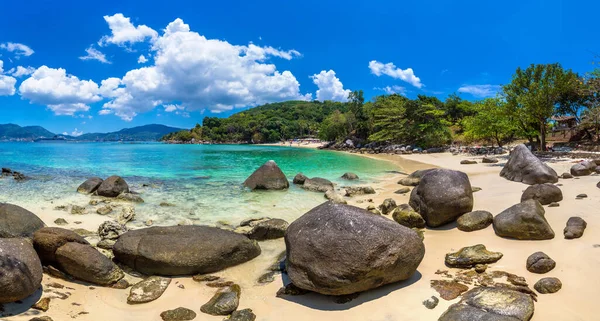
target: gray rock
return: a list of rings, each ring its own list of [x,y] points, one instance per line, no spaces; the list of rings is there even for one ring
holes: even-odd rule
[[[534,289],[540,293],[543,294],[549,294],[558,292],[562,287],[562,283],[561,282],[558,278],[552,277],[546,277],[548,278],[543,278],[538,281],[534,284]]]
[[[411,193],[409,204],[417,212],[421,215],[426,222],[428,226],[435,227],[450,223],[463,214],[472,211],[473,207],[473,197],[472,188],[468,177],[465,173],[457,171],[445,169],[436,169],[425,174],[421,179],[419,185],[414,188]]]
[[[82,244],[89,244],[85,239],[73,231],[57,227],[44,227],[35,232],[33,236],[33,245],[41,261],[45,265],[56,265],[57,262],[55,254],[57,249],[70,242],[74,242]]]
[[[529,256],[526,262],[526,266],[527,270],[533,273],[543,274],[548,272],[555,268],[556,262],[543,252],[536,252]]]
[[[256,320],[256,316],[251,309],[244,309],[242,310],[238,310],[233,312],[229,318],[224,319],[224,320],[231,321],[254,321]]]
[[[171,282],[171,279],[157,276],[151,276],[146,279],[139,282],[131,287],[130,294],[127,299],[127,304],[138,304],[150,302],[155,300],[159,298],[166,290]]]
[[[102,182],[100,186],[97,188],[96,192],[99,196],[110,197],[116,197],[122,193],[129,193],[129,187],[125,180],[118,176],[111,176]]]
[[[299,185],[303,185],[306,180],[308,177],[301,173],[300,173],[296,175],[293,180],[293,184]]]
[[[527,200],[527,201],[517,204],[505,210],[494,217],[493,225],[496,235],[504,237],[513,238],[521,240],[542,240],[551,239],[555,236],[554,232],[545,218],[545,211],[539,202],[535,200]]]
[[[33,213],[21,207],[6,203],[0,203],[0,238],[27,237],[32,237],[33,233],[46,225]]]
[[[163,321],[187,321],[195,319],[197,315],[195,312],[189,309],[181,307],[175,309],[162,312],[160,315]]]
[[[273,160],[270,160],[256,170],[252,175],[247,178],[243,185],[253,190],[281,190],[289,188],[289,183],[285,175]]]
[[[127,232],[128,230],[124,225],[119,223],[115,221],[105,221],[99,226],[98,230],[98,234],[101,239],[106,239],[115,240],[119,238],[123,234]]]
[[[521,202],[531,199],[539,201],[543,205],[547,205],[554,202],[559,202],[563,200],[562,192],[560,188],[554,185],[549,183],[539,184],[529,186],[524,192],[521,198]]]
[[[122,263],[142,273],[150,275],[163,275],[167,276],[205,274],[214,272],[249,261],[261,253],[260,247],[256,241],[234,232],[207,226],[172,226],[170,227],[151,227],[130,231],[120,236],[113,249],[116,259]]]
[[[239,301],[241,293],[241,288],[237,284],[219,289],[211,299],[205,304],[201,306],[200,310],[204,313],[212,315],[228,315],[235,311],[239,305]]]
[[[406,227],[411,228],[425,228],[426,224],[424,220],[419,213],[415,212],[408,204],[402,204],[396,208],[392,214],[392,218],[398,223]]]
[[[531,152],[525,145],[521,144],[516,147],[511,153],[509,159],[501,171],[500,176],[512,181],[521,182],[530,185],[548,183],[556,183],[558,180],[558,175],[554,170],[544,163],[534,155]]]
[[[6,303],[13,302],[27,298],[39,288],[42,280],[42,266],[39,258],[29,240],[22,238],[0,238],[0,290],[0,303]]]
[[[585,161],[579,163],[572,166],[570,170],[571,175],[575,176],[576,177],[581,176],[585,176],[590,175],[595,168],[596,167],[595,163]]]
[[[350,180],[358,180],[359,178],[357,174],[350,172],[346,172],[348,173],[343,174],[341,178],[343,179]]]
[[[493,220],[493,216],[489,211],[478,210],[461,215],[457,220],[457,228],[462,231],[469,232],[483,229],[487,227],[492,224]]]
[[[305,179],[304,184],[303,183],[302,188],[309,191],[318,192],[326,192],[334,189],[334,184],[330,181],[326,179],[317,177],[313,177],[315,178]]]
[[[548,203],[548,207],[560,207],[560,204],[556,202],[553,202],[549,204]]]
[[[405,280],[414,274],[424,255],[424,245],[416,232],[381,216],[371,215],[363,209],[351,206],[327,202],[313,209],[290,224],[285,236],[288,274],[293,284],[302,289],[329,295],[345,295],[365,291],[387,284]],[[348,250],[348,245],[352,243],[352,251]]]
[[[383,203],[379,206],[379,208],[382,214],[386,215],[393,212],[397,207],[395,200],[388,198],[389,199],[385,199]]]
[[[90,194],[96,191],[103,181],[101,178],[97,177],[93,177],[88,179],[77,188],[77,192],[84,194]]]
[[[285,232],[290,224],[286,221],[281,219],[263,218],[258,219],[252,219],[241,222],[239,227],[235,229],[235,232],[245,235],[251,239],[260,241],[280,238],[284,237]]]
[[[342,204],[347,204],[347,202],[342,195],[338,194],[335,190],[330,190],[326,192],[325,191],[324,197],[329,200],[335,203]]]
[[[582,194],[578,194],[576,197],[576,199],[583,199],[588,197],[588,195],[583,193]]]
[[[128,202],[139,203],[143,203],[144,201],[138,194],[128,193],[122,193],[117,196],[118,201],[119,200]]]
[[[399,180],[398,184],[406,186],[417,186],[419,183],[422,176],[434,169],[426,169],[424,170],[418,170],[412,173],[406,177]]]
[[[58,266],[60,270],[72,276],[77,279],[99,285],[107,285],[115,283],[124,277],[124,273],[113,262],[90,245],[73,242],[69,242],[57,249],[55,253]]]
[[[446,265],[450,267],[461,268],[470,268],[478,264],[488,264],[496,262],[502,258],[503,254],[499,252],[494,252],[488,251],[484,245],[479,244],[469,247],[465,247],[454,253],[450,253],[446,254],[445,261]]]
[[[579,217],[571,217],[567,222],[566,226],[564,230],[564,235],[565,239],[571,239],[580,238],[583,234],[587,226],[587,225],[586,221]]]
[[[530,321],[534,312],[534,305],[533,300],[530,295],[505,288],[493,287],[477,287],[463,294],[461,301],[459,303],[451,305],[448,309],[437,321],[469,321],[473,320],[490,321]]]
[[[430,296],[432,297],[422,302],[424,306],[428,309],[433,309],[438,306],[439,300],[436,296]]]
[[[345,195],[349,197],[351,197],[359,195],[374,194],[376,193],[374,189],[370,186],[353,186],[351,187],[345,187],[346,194]]]

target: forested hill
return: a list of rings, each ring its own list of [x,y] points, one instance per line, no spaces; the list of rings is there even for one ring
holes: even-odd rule
[[[77,136],[72,136],[53,133],[40,126],[29,126],[23,127],[13,124],[0,124],[0,140],[34,140],[38,138],[51,138],[57,136],[65,137],[67,140],[84,141],[156,141],[165,135],[174,132],[180,131],[183,129],[157,124],[153,124],[123,129],[115,132],[105,133],[90,133]]]
[[[22,127],[18,125],[14,124],[0,124],[0,139],[34,139],[40,137],[52,137],[56,135],[42,127],[38,126],[28,126]]]

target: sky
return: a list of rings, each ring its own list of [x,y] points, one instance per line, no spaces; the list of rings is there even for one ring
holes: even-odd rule
[[[241,110],[267,103],[289,100],[328,100],[345,101],[350,90],[363,90],[368,100],[377,95],[396,93],[414,97],[419,94],[433,95],[443,99],[453,92],[470,101],[494,96],[502,84],[509,82],[516,68],[536,63],[558,63],[579,73],[591,71],[599,49],[597,19],[598,1],[523,0],[517,1],[379,1],[315,1],[151,1],[81,1],[23,0],[4,3],[0,12],[0,123],[15,123],[22,126],[40,125],[53,132],[77,135],[90,132],[107,132],[151,123],[190,128],[207,116],[225,117]]]

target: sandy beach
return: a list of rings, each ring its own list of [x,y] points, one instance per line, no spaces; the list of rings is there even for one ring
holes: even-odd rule
[[[433,311],[424,307],[422,301],[438,293],[430,287],[430,281],[443,279],[436,270],[449,270],[451,274],[459,270],[447,268],[444,264],[445,255],[466,246],[483,244],[490,250],[504,253],[504,257],[496,263],[490,265],[488,271],[504,271],[525,277],[530,287],[542,277],[558,277],[563,283],[562,290],[554,294],[539,294],[533,321],[550,320],[598,320],[593,306],[600,295],[600,276],[597,271],[600,266],[600,229],[600,216],[595,214],[600,200],[600,195],[596,184],[600,179],[596,175],[559,181],[564,198],[559,207],[550,208],[545,205],[546,217],[556,234],[555,239],[544,241],[521,241],[502,238],[495,235],[492,226],[473,232],[463,232],[455,228],[455,223],[439,228],[427,228],[424,233],[425,257],[412,278],[406,281],[386,286],[360,294],[356,299],[344,304],[335,303],[333,298],[315,294],[277,298],[275,293],[288,281],[284,275],[276,278],[275,282],[265,285],[257,285],[256,281],[285,249],[283,239],[261,242],[262,254],[254,260],[214,274],[241,285],[242,291],[239,309],[251,308],[261,321],[289,320],[358,320],[381,321],[436,320],[448,307],[460,299],[449,301],[441,299],[439,304]],[[93,286],[54,278],[44,274],[43,289],[20,304],[5,304],[4,311],[18,315],[0,318],[2,320],[29,320],[35,316],[49,316],[56,320],[161,320],[159,315],[163,311],[184,306],[197,312],[196,320],[223,320],[200,312],[199,307],[210,299],[216,290],[187,277],[175,278],[165,293],[157,300],[147,304],[127,305],[129,289],[123,290]],[[509,181],[498,176],[507,156],[501,157],[499,164],[460,165],[461,160],[479,158],[442,154],[387,155],[362,155],[392,162],[398,166],[398,171],[409,173],[418,169],[441,167],[463,171],[468,174],[471,184],[482,189],[474,194],[474,210],[487,210],[495,215],[518,202],[527,185]],[[399,204],[408,203],[409,194],[400,195],[394,193],[400,186],[396,182],[405,175],[390,172],[381,182],[372,185],[378,194],[348,199],[349,204],[365,208],[370,205],[378,206],[384,199],[392,198]],[[556,268],[545,275],[529,273],[525,267],[527,257],[537,251],[544,251],[557,262]],[[582,239],[565,240],[562,231],[570,216],[578,216],[587,221],[588,226]],[[95,215],[85,215],[79,225],[68,225],[67,228],[85,228],[93,231],[104,219]],[[41,297],[52,297],[47,313],[28,308]],[[573,161],[557,161],[549,164],[559,174],[569,171]],[[49,209],[36,213],[47,225],[52,226],[56,213]],[[50,287],[50,283],[60,283],[66,288],[58,289]],[[575,196],[584,192],[590,197],[579,200]],[[140,278],[125,276],[132,284]],[[315,148],[314,144],[299,147]]]

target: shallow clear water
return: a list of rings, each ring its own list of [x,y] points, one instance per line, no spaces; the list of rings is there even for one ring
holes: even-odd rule
[[[22,172],[33,179],[20,183],[8,178],[0,179],[0,202],[9,202],[30,208],[52,208],[56,205],[86,205],[91,196],[76,194],[76,188],[89,177],[94,176],[105,178],[111,175],[121,175],[129,184],[131,189],[141,194],[146,203],[136,205],[136,223],[140,224],[149,218],[160,225],[173,224],[185,221],[201,224],[213,224],[219,221],[226,221],[235,224],[245,218],[263,216],[277,217],[292,220],[324,201],[323,194],[308,192],[292,185],[288,191],[276,192],[251,192],[241,187],[244,180],[256,169],[269,160],[275,160],[290,181],[299,171],[310,177],[317,176],[327,178],[340,185],[363,184],[375,183],[387,171],[396,169],[392,164],[342,153],[309,149],[271,146],[225,145],[190,145],[95,143],[0,143],[0,166]],[[358,182],[350,183],[339,178],[346,171],[356,172],[361,178]],[[160,207],[161,202],[174,203],[176,207]],[[91,213],[96,210],[88,205]]]

